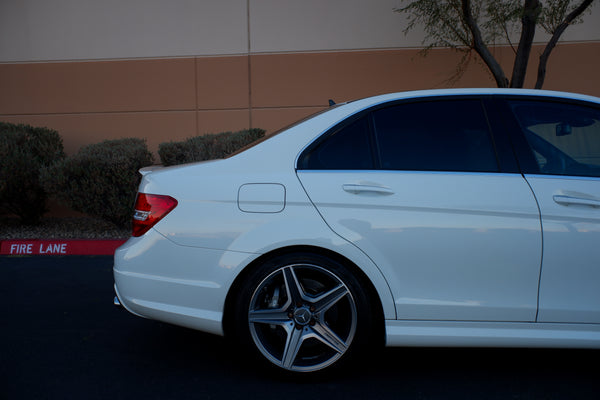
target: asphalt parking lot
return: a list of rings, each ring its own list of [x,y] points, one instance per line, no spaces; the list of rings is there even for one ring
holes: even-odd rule
[[[133,316],[113,306],[112,258],[105,256],[54,256],[50,257],[0,257],[1,326],[0,331],[0,399],[113,399],[128,398],[157,399],[322,399],[596,399],[600,398],[599,350],[496,349],[417,349],[387,348],[369,363],[320,379],[299,378],[292,379],[275,376],[229,348],[226,339]]]

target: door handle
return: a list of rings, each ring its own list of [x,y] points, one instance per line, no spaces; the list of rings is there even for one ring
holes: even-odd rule
[[[349,193],[354,194],[368,194],[387,195],[391,195],[395,193],[388,187],[376,185],[354,184],[343,184],[343,190]]]
[[[600,200],[597,200],[577,197],[562,195],[553,195],[553,199],[556,203],[564,206],[575,205],[587,206],[596,208],[600,207]]]

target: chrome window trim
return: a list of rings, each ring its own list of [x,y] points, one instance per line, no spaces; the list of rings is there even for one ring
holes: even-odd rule
[[[587,180],[596,181],[600,180],[600,177],[585,176],[569,175],[546,174],[526,174],[522,175],[526,178],[547,179],[554,179],[577,180]]]

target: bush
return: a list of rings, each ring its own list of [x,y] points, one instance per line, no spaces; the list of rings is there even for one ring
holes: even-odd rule
[[[0,208],[4,212],[16,214],[24,224],[31,225],[38,224],[42,216],[47,210],[47,200],[48,196],[40,180],[40,170],[59,160],[64,159],[65,155],[62,140],[58,132],[47,128],[35,127],[27,125],[18,125],[0,122]]]
[[[166,166],[222,158],[263,137],[265,133],[263,129],[254,128],[235,132],[224,132],[216,134],[210,134],[193,137],[181,142],[172,142],[160,143],[158,151],[162,164]]]
[[[133,138],[110,140],[84,147],[76,154],[56,163],[42,171],[46,189],[53,194],[62,202],[73,209],[111,222],[120,227],[126,227],[130,222],[132,209],[141,177],[138,173],[138,169],[152,164],[153,160],[152,154],[148,150],[144,140]]]

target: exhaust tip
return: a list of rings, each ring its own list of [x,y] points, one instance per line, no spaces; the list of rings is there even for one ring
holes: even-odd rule
[[[118,307],[122,307],[122,305],[119,300],[117,296],[114,296],[113,303],[114,305]]]

